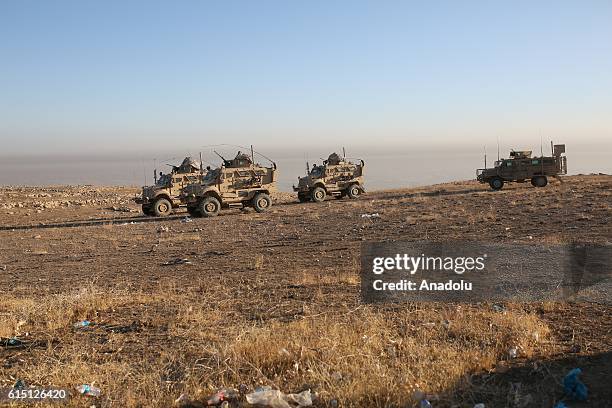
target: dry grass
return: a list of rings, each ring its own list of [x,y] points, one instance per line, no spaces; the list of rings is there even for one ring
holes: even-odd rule
[[[33,338],[45,344],[25,352],[26,360],[9,359],[9,367],[0,368],[5,387],[19,378],[33,385],[73,388],[80,383],[94,383],[103,389],[103,402],[121,401],[121,406],[168,406],[183,390],[200,398],[217,387],[268,384],[286,391],[297,391],[309,387],[317,392],[323,405],[336,398],[343,406],[404,406],[413,402],[412,396],[417,389],[436,394],[443,400],[452,392],[448,384],[460,385],[466,373],[490,369],[500,360],[506,359],[510,347],[518,347],[522,355],[529,356],[538,343],[548,336],[548,328],[534,316],[523,312],[496,313],[465,306],[435,305],[421,309],[411,306],[402,309],[386,310],[371,306],[359,306],[351,310],[317,313],[287,322],[269,320],[256,325],[233,319],[222,310],[232,310],[223,299],[216,304],[196,290],[186,291],[171,284],[163,284],[157,293],[143,293],[133,288],[109,293],[100,291],[93,284],[83,289],[62,295],[52,295],[36,299],[5,297],[0,301],[0,331],[6,337],[17,335],[24,339]],[[116,312],[127,309],[138,310],[134,314],[143,325],[141,331],[132,333],[112,333],[104,330],[104,323],[111,321]],[[304,282],[356,284],[355,276],[340,274],[333,277],[303,277]],[[100,326],[89,329],[73,329],[73,324],[83,318],[96,322]],[[74,397],[71,404],[82,405],[82,397]]]

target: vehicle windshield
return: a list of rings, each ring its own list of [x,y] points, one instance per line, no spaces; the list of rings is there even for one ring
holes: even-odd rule
[[[310,172],[310,175],[313,177],[321,177],[323,173],[324,169],[324,167],[322,166],[313,166],[313,167]]]
[[[205,176],[203,180],[203,182],[208,183],[215,181],[218,177],[220,172],[220,169],[213,169],[215,170],[210,170]]]
[[[166,186],[170,184],[171,180],[171,175],[167,174],[162,174],[157,181],[156,185],[159,186]]]

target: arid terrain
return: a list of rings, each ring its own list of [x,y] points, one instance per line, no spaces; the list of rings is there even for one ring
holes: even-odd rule
[[[562,379],[571,368],[580,367],[590,395],[586,402],[565,402],[570,407],[611,407],[612,399],[612,308],[609,303],[570,302],[451,304],[428,303],[367,305],[360,302],[360,246],[363,241],[442,241],[465,240],[510,243],[612,242],[612,175],[570,176],[539,189],[528,184],[513,184],[496,193],[472,180],[404,190],[372,191],[357,200],[331,199],[321,204],[300,204],[292,194],[279,193],[270,212],[229,210],[212,219],[190,219],[183,210],[163,220],[143,216],[131,200],[138,188],[78,186],[0,188],[0,361],[0,387],[12,387],[19,379],[28,386],[69,388],[73,394],[68,404],[77,407],[169,407],[183,393],[186,406],[201,406],[217,388],[230,387],[249,392],[264,384],[291,394],[310,389],[316,394],[315,407],[411,407],[420,404],[415,397],[421,390],[434,407],[472,407],[479,402],[488,407],[551,407],[563,398]],[[78,395],[75,386],[92,383],[102,391],[99,398]],[[73,327],[84,319],[93,322],[89,327]]]

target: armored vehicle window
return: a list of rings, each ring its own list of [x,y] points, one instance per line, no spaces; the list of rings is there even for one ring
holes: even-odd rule
[[[533,160],[532,159],[531,164],[535,165],[539,164],[539,160]]]
[[[506,161],[505,163],[507,167],[511,167],[512,166],[512,162],[510,161]]]
[[[240,177],[245,177],[250,175],[250,172],[248,171],[239,171],[237,172]]]

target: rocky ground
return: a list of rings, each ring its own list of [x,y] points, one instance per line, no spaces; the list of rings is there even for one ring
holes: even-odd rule
[[[554,244],[577,242],[611,243],[612,176],[569,176],[542,189],[515,183],[496,193],[472,181],[393,191],[372,191],[359,199],[300,204],[291,194],[278,194],[270,212],[229,210],[212,219],[190,219],[184,211],[163,219],[144,217],[132,200],[138,189],[125,187],[4,187],[0,189],[0,353],[0,387],[10,387],[19,379],[28,385],[65,387],[71,390],[70,406],[169,406],[183,393],[183,405],[201,406],[218,387],[230,387],[249,392],[262,384],[291,393],[311,389],[317,406],[418,406],[418,393],[425,393],[434,407],[472,407],[481,401],[488,407],[552,406],[563,397],[562,377],[572,368],[580,367],[590,392],[588,402],[567,402],[568,407],[610,407],[612,324],[610,303],[575,302],[571,303],[441,304],[365,305],[359,299],[359,254],[362,241],[471,241]],[[99,398],[75,395],[76,385],[93,383],[103,391]],[[76,329],[74,324],[86,319],[94,324]]]

